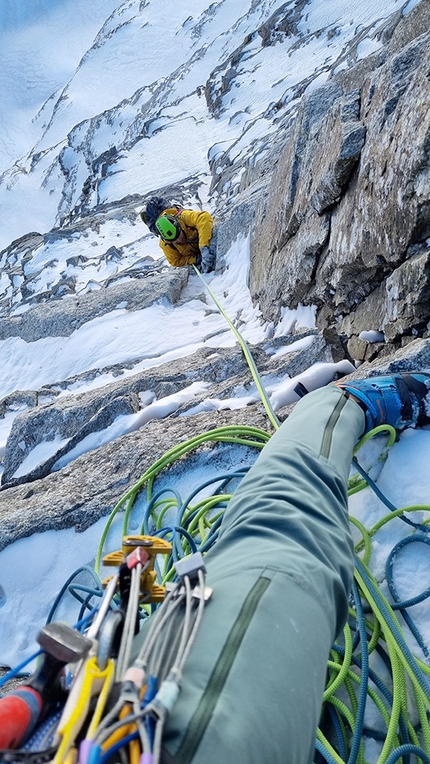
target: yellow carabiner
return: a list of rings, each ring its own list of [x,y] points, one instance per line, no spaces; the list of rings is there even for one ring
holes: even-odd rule
[[[74,684],[73,684],[58,727],[57,735],[61,737],[61,741],[52,764],[65,764],[65,759],[77,736],[87,716],[91,699],[94,695],[99,694],[94,714],[90,726],[93,734],[99,723],[113,682],[115,666],[113,660],[109,659],[106,667],[103,671],[98,667],[97,659],[94,655],[86,659],[81,667]]]
[[[94,673],[94,680],[99,679],[103,679],[103,686],[99,694],[95,710],[85,738],[92,740],[94,737],[98,726],[102,717],[105,706],[114,680],[115,670],[115,665],[113,659],[108,659],[106,668],[102,672],[97,665],[98,674]]]

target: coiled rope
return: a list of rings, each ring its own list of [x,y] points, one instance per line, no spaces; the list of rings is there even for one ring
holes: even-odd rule
[[[376,763],[385,764],[401,759],[407,763],[412,755],[424,762],[430,761],[430,733],[428,725],[428,714],[430,710],[430,667],[411,652],[395,612],[407,613],[408,608],[430,596],[430,588],[406,601],[401,601],[396,592],[393,570],[400,551],[413,539],[417,542],[429,543],[421,528],[429,529],[428,522],[411,524],[412,535],[398,543],[387,561],[387,579],[394,601],[391,606],[382,594],[370,571],[372,540],[379,530],[389,523],[418,511],[430,511],[430,504],[395,508],[384,496],[384,503],[393,508],[369,530],[351,516],[351,522],[360,532],[361,538],[356,545],[355,581],[351,598],[350,619],[344,630],[343,641],[334,643],[328,662],[328,678],[323,700],[323,721],[317,733],[316,751],[322,760],[339,764],[365,764],[365,742],[372,740],[382,747]],[[173,561],[197,550],[206,551],[215,541],[226,505],[234,491],[230,484],[237,485],[247,468],[216,476],[198,485],[184,501],[176,488],[163,487],[155,491],[155,479],[179,457],[209,443],[225,442],[238,443],[244,447],[261,449],[270,436],[263,431],[235,428],[227,433],[221,428],[191,439],[168,452],[150,468],[117,505],[107,523],[106,530],[119,510],[124,509],[123,530],[127,534],[130,514],[137,499],[141,508],[141,492],[146,492],[146,505],[142,512],[142,531],[169,539],[173,545],[172,554],[159,572],[160,581],[165,582],[174,577]],[[367,707],[373,707],[372,717],[379,715],[380,722],[371,726],[365,721]],[[209,487],[216,483],[216,490],[206,498],[195,501],[201,490]],[[377,428],[359,443],[354,453],[367,441],[387,428]],[[385,667],[382,675],[371,663],[373,653]],[[349,495],[357,492],[357,477],[349,480]],[[416,627],[412,631],[420,647],[426,646]],[[389,441],[387,448],[394,442],[393,433],[388,429]],[[102,541],[97,554],[101,558],[103,546]],[[361,478],[361,488],[368,484]],[[370,486],[374,482],[367,476]]]
[[[414,542],[430,543],[428,535],[430,517],[422,523],[414,523],[409,516],[418,511],[430,511],[430,505],[419,505],[397,508],[388,500],[358,463],[355,455],[369,438],[388,432],[386,451],[394,444],[396,434],[392,427],[377,427],[361,439],[354,452],[354,463],[360,475],[350,479],[348,494],[351,495],[369,485],[390,512],[369,529],[352,516],[351,523],[360,531],[361,539],[356,545],[355,580],[351,596],[350,619],[343,632],[343,639],[333,644],[327,666],[327,682],[323,700],[323,713],[316,741],[316,760],[334,764],[364,764],[366,759],[365,744],[372,739],[380,748],[376,764],[394,764],[400,759],[406,764],[414,757],[426,764],[430,764],[430,731],[428,722],[430,707],[430,667],[411,652],[395,612],[399,611],[426,659],[429,650],[407,611],[430,596],[430,587],[415,597],[402,601],[398,595],[394,580],[394,566],[405,545]],[[174,577],[174,561],[198,550],[204,552],[215,543],[225,508],[246,468],[235,469],[229,473],[206,480],[183,501],[176,488],[163,487],[155,492],[154,484],[162,472],[177,460],[210,443],[227,443],[260,450],[271,436],[258,428],[232,426],[217,429],[196,436],[172,448],[152,465],[115,506],[105,526],[96,555],[95,572],[99,574],[104,546],[115,517],[123,511],[122,535],[127,535],[131,513],[142,491],[146,493],[146,504],[141,521],[141,532],[169,539],[173,545],[172,553],[158,572],[160,581],[165,583]],[[387,583],[394,602],[390,605],[370,572],[372,540],[380,529],[398,518],[409,524],[412,535],[395,546],[387,561]],[[206,287],[240,342],[272,426],[276,429],[280,423],[272,409],[248,346],[230,320],[205,281]],[[96,581],[94,588],[74,586],[70,579],[62,589],[61,596],[67,589],[79,597],[82,611],[95,607],[91,603],[100,591]],[[128,746],[133,759],[132,744],[139,735],[137,731],[112,741],[111,747],[97,760],[104,763],[119,747]],[[194,501],[200,492],[216,483],[215,491],[206,498]],[[379,723],[370,725],[366,718],[367,707],[372,707],[371,717],[379,716]],[[79,596],[81,590],[87,597]]]

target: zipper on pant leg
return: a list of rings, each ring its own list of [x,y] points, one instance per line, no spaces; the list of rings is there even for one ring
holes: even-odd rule
[[[194,756],[212,716],[233,664],[243,639],[261,599],[272,580],[261,575],[248,594],[236,619],[231,629],[210,677],[198,706],[188,725],[184,738],[176,756],[174,757],[177,764],[189,764]]]
[[[347,402],[347,397],[343,394],[338,400],[335,407],[332,412],[325,427],[322,439],[320,452],[320,456],[324,457],[328,459],[329,457],[332,443],[332,439],[334,428],[338,421],[342,410]]]

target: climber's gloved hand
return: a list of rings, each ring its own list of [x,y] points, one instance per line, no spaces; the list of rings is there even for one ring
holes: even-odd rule
[[[208,246],[204,246],[200,248],[201,258],[201,267],[200,269],[202,273],[207,273],[211,272],[214,268],[214,260],[215,260],[214,256],[210,251]]]

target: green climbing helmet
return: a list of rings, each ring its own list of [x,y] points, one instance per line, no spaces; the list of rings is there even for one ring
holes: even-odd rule
[[[160,236],[164,241],[168,242],[172,242],[176,240],[179,236],[182,230],[180,225],[176,218],[171,215],[166,214],[159,217],[156,221],[155,226]]]

